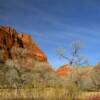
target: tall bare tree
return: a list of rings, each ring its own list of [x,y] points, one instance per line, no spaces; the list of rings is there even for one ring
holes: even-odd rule
[[[83,56],[81,54],[81,50],[83,46],[81,42],[77,41],[76,41],[72,43],[71,48],[72,46],[71,50],[71,54],[68,56],[66,56],[65,49],[58,49],[57,52],[59,56],[67,60],[70,66],[73,67],[73,70],[71,74],[70,73],[70,78],[72,81],[73,82],[80,87],[80,84],[81,76],[85,75],[87,72],[80,72],[79,68],[77,67],[81,66],[86,65],[88,64],[88,60]]]
[[[71,54],[68,58],[68,56],[66,56],[65,51],[65,49],[58,49],[57,52],[59,56],[67,60],[69,64],[69,65],[74,66],[78,66],[83,65],[88,63],[88,60],[83,56],[82,56],[80,52],[82,47],[83,47],[82,43],[78,41],[76,41],[72,43],[71,48],[72,46],[71,50]]]

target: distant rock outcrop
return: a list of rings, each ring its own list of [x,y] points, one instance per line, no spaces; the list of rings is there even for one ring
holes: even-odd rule
[[[58,75],[62,76],[65,75],[69,75],[67,74],[71,73],[72,70],[70,66],[66,64],[66,65],[61,66],[57,71],[56,71]]]
[[[25,65],[28,64],[28,66],[32,63],[33,59],[41,62],[47,62],[47,58],[45,54],[39,49],[35,43],[36,42],[33,42],[30,35],[28,34],[20,34],[16,32],[16,30],[8,26],[0,26],[0,62],[3,63],[7,60],[10,59],[14,60],[15,61],[16,59],[20,59],[18,60]]]

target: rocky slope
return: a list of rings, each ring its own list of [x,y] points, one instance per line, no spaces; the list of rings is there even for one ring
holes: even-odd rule
[[[61,76],[66,75],[68,75],[72,70],[70,66],[66,64],[67,65],[64,65],[60,67],[58,68],[60,69],[57,69],[56,73]]]
[[[47,62],[47,58],[45,54],[41,51],[41,49],[37,47],[36,43],[33,41],[32,40],[30,35],[28,34],[20,34],[17,32],[16,31],[16,30],[8,26],[0,26],[0,63],[5,63],[8,59],[12,59],[14,61],[18,60],[25,65],[30,66],[32,64],[33,60],[36,60],[40,62]]]

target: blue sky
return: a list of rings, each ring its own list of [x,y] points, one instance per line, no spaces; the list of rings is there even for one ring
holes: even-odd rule
[[[49,63],[56,68],[62,65],[67,63],[67,61],[63,59],[60,59],[58,55],[56,53],[56,49],[60,48],[64,48],[66,49],[66,53],[69,57],[70,49],[70,44],[74,41],[78,40],[82,42],[84,44],[84,48],[82,50],[82,55],[86,55],[86,57],[88,57],[90,65],[91,64],[95,64],[100,61],[100,46],[99,48],[100,42],[100,0],[0,0],[0,24],[3,25],[9,25],[15,28],[19,32],[29,33],[36,42],[40,48],[44,51],[48,58]]]

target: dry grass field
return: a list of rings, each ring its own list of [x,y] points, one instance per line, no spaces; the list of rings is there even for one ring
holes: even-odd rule
[[[18,99],[22,98],[25,99],[40,100],[57,100],[55,99],[63,100],[61,99],[66,100],[67,98],[67,94],[65,90],[66,89],[56,89],[50,88],[46,88],[44,89],[1,89],[0,92],[0,98],[1,100],[4,99],[9,100],[7,99],[12,100],[10,99],[14,100],[12,99]]]
[[[0,100],[100,100],[100,92],[84,92],[73,94],[67,94],[69,93],[65,90],[67,89],[60,89],[50,88],[46,88],[44,89],[0,89]]]

